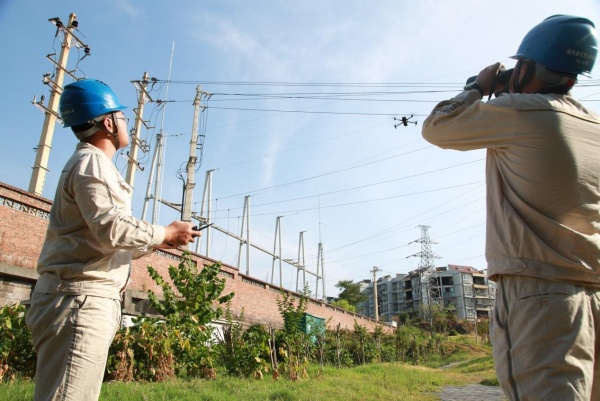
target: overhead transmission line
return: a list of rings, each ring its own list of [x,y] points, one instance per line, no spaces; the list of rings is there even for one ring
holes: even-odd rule
[[[393,199],[416,195],[434,192],[479,184],[483,183],[485,181],[477,181],[463,184],[459,184],[451,186],[440,188],[426,190],[404,194],[388,196],[386,197],[364,200],[333,205],[319,206],[312,207],[285,211],[273,212],[265,213],[253,214],[253,216],[261,216],[277,214],[278,215],[284,215],[295,214],[301,212],[313,210],[322,209],[334,208],[353,205],[373,202]]]
[[[369,236],[365,237],[361,239],[348,244],[339,246],[335,248],[329,249],[328,253],[332,253],[361,242],[380,237],[380,236],[389,234],[389,233],[406,227],[406,224],[412,220],[418,217],[428,213],[445,205],[461,197],[466,195],[469,191],[459,195],[440,204],[423,212],[394,225]],[[430,218],[437,217],[444,214],[455,210],[461,207],[480,201],[485,198],[479,198],[467,203],[462,204],[458,207],[444,211],[435,215],[428,217]]]
[[[295,184],[330,175],[377,163],[420,151],[430,148],[430,145],[422,148],[417,149],[397,155],[391,156],[383,159],[379,159],[374,161],[357,165],[346,167],[328,172],[305,178],[285,183],[262,188],[258,189],[221,197],[218,199],[225,199],[238,196],[254,194],[281,187]]]
[[[414,174],[382,181],[362,185],[313,195],[309,195],[300,197],[258,204],[254,204],[253,207],[257,207],[300,200],[339,193],[381,185],[412,178],[447,170],[478,162],[485,160],[483,159],[477,159],[475,160],[443,167],[436,169]],[[269,189],[287,185],[291,185],[297,183],[302,182],[325,175],[336,173],[332,172],[321,175],[271,187],[265,189]],[[228,208],[227,210],[243,209],[242,207],[237,208]],[[336,171],[339,172],[347,170],[347,169]],[[215,210],[215,212],[219,212],[219,210]],[[222,197],[218,199],[223,199]]]
[[[197,81],[175,80],[170,80],[171,84],[195,85],[236,86],[267,86],[290,87],[358,87],[362,88],[366,87],[373,88],[424,87],[430,87],[451,86],[462,85],[465,83],[450,82],[442,83],[420,82],[389,83],[345,82],[295,82],[273,81]],[[163,80],[157,80],[160,82],[168,82]]]
[[[384,102],[433,103],[437,103],[442,99],[402,99],[394,98],[374,99],[368,97],[381,96],[393,96],[438,94],[443,93],[454,93],[462,88],[462,83],[361,83],[326,83],[274,82],[265,81],[261,82],[195,81],[156,80],[156,83],[163,83],[187,85],[240,86],[286,87],[335,88],[404,88],[408,89],[423,88],[419,90],[393,91],[355,91],[333,92],[296,92],[274,93],[232,93],[212,91],[213,96],[211,108],[215,110],[221,110],[299,114],[334,115],[363,116],[395,116],[399,113],[371,112],[342,112],[338,111],[281,109],[250,107],[233,107],[215,106],[214,102],[269,100],[282,100],[286,99],[301,100],[335,100],[339,101]],[[578,88],[600,86],[600,80],[589,80],[581,83]],[[191,103],[192,99],[170,100],[167,102],[184,103]],[[419,117],[426,117],[430,114],[414,114]],[[219,99],[219,97],[229,97],[229,99]],[[592,102],[598,100],[585,100]]]

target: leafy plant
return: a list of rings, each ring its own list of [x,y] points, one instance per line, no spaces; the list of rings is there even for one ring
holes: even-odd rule
[[[176,372],[192,377],[216,377],[216,373],[211,352],[211,341],[213,329],[209,324],[223,315],[223,309],[220,305],[226,304],[233,298],[234,294],[221,295],[225,287],[225,279],[218,277],[221,267],[220,263],[205,266],[199,272],[189,254],[184,254],[178,267],[169,266],[168,272],[177,293],[154,268],[148,265],[148,271],[152,279],[162,288],[163,300],[159,300],[158,296],[150,290],[147,295],[153,308],[165,318],[165,323],[171,334],[171,345],[176,364]]]
[[[150,290],[148,296],[152,307],[160,314],[162,318],[147,318],[137,319],[133,327],[121,330],[117,335],[111,349],[107,371],[109,379],[128,381],[132,378],[145,380],[162,381],[179,376],[216,378],[216,371],[213,361],[213,329],[210,323],[220,318],[223,313],[222,305],[227,303],[233,298],[234,294],[221,295],[225,286],[225,280],[219,277],[220,263],[205,266],[199,271],[188,254],[184,254],[178,267],[170,266],[168,270],[174,288],[151,266],[147,267],[150,276],[162,289],[163,300]]]
[[[35,375],[36,361],[36,355],[32,347],[30,333],[24,322],[25,307],[21,305],[8,305],[0,308],[0,383],[4,381],[12,381],[18,377],[26,377],[31,378]]]
[[[120,330],[116,335],[111,346],[108,359],[106,376],[107,380],[128,382],[133,381],[167,381],[175,378],[175,361],[172,349],[173,337],[165,322],[155,318],[139,318],[134,321],[134,326]]]
[[[243,319],[243,312],[238,321],[234,321],[229,306],[225,313],[226,323],[223,328],[223,339],[221,343],[217,344],[215,348],[219,361],[228,374],[237,376],[263,378],[263,372],[268,372],[271,366],[269,362],[270,357],[269,334],[263,326],[259,325],[252,325],[245,332],[241,322]]]
[[[356,313],[356,308],[355,306],[350,304],[346,299],[340,299],[331,303],[331,305],[336,306],[350,312],[355,313]]]
[[[305,331],[302,326],[302,320],[306,312],[308,300],[307,295],[308,291],[306,288],[296,304],[291,293],[287,292],[282,292],[282,296],[277,298],[277,305],[284,322],[283,339],[283,343],[279,350],[279,354],[283,360],[282,365],[283,369],[291,380],[296,381],[302,378],[307,378],[312,346],[309,335]]]

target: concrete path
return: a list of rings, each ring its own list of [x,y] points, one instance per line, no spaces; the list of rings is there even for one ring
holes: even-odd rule
[[[472,384],[467,386],[457,387],[447,387],[443,389],[441,393],[438,394],[441,401],[503,401],[507,400],[499,386],[487,386],[479,384]]]
[[[504,395],[502,390],[497,386],[487,386],[479,384],[472,384],[460,387],[447,387],[443,389],[441,393],[439,393],[440,401],[506,401],[507,399]],[[441,367],[444,369],[450,368],[466,362],[464,361],[460,361]]]

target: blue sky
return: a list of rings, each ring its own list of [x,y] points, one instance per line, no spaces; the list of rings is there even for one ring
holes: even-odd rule
[[[42,84],[42,74],[54,71],[46,55],[60,51],[60,40],[48,18],[59,17],[65,23],[73,12],[80,23],[76,34],[91,48],[91,56],[79,60],[84,54],[73,49],[68,63],[75,75],[104,80],[130,109],[126,113],[131,119],[138,97],[131,81],[140,79],[145,72],[159,80],[152,93],[155,99],[169,100],[161,105],[147,102],[144,117],[156,128],[140,133],[151,149],[140,157],[144,170],[136,173],[133,213],[140,218],[157,134],[161,128],[167,138],[161,198],[180,203],[183,183],[177,172],[188,159],[196,85],[213,94],[201,119],[205,140],[193,200],[200,203],[206,170],[213,170],[213,220],[216,225],[240,235],[244,195],[251,195],[251,242],[273,251],[276,217],[281,216],[282,258],[298,260],[299,233],[303,231],[305,263],[309,271],[316,271],[318,242],[323,243],[327,295],[337,295],[337,281],[369,279],[372,266],[379,266],[382,275],[405,273],[418,267],[420,225],[428,225],[438,265],[459,264],[485,269],[484,246],[485,218],[484,151],[461,152],[440,150],[420,137],[421,124],[436,103],[457,94],[467,78],[497,60],[512,68],[511,56],[528,30],[552,14],[584,15],[600,24],[600,2],[593,0],[567,2],[554,0],[485,2],[464,0],[444,1],[220,1],[68,1],[1,0],[0,22],[5,60],[0,67],[3,78],[0,130],[5,145],[0,148],[0,181],[27,190],[44,117],[31,103],[33,96],[48,95],[48,88]],[[60,170],[77,144],[70,130],[56,126],[43,196],[52,199]],[[237,266],[239,242],[215,232],[209,256]],[[591,110],[600,111],[597,67],[592,80],[582,79],[575,93]],[[250,274],[271,282],[272,257],[252,249]],[[282,280],[286,288],[296,288],[296,269],[284,263]],[[163,205],[158,211],[161,225],[180,217],[177,212]],[[417,125],[394,128],[394,117],[412,116]],[[122,154],[115,157],[116,166],[125,176],[126,160]],[[242,248],[241,272],[246,271],[245,252]],[[309,275],[309,283],[314,293],[314,279]],[[274,281],[279,283],[278,262]]]

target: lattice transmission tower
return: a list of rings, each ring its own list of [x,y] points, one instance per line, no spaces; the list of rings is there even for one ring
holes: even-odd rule
[[[435,259],[440,259],[441,256],[434,254],[431,245],[437,243],[431,240],[429,236],[428,230],[431,226],[420,225],[421,233],[421,239],[413,241],[421,244],[421,252],[411,255],[413,257],[420,257],[419,268],[421,309],[422,313],[431,318],[434,304],[440,307],[438,309],[443,308],[443,301],[441,281],[435,265]]]

